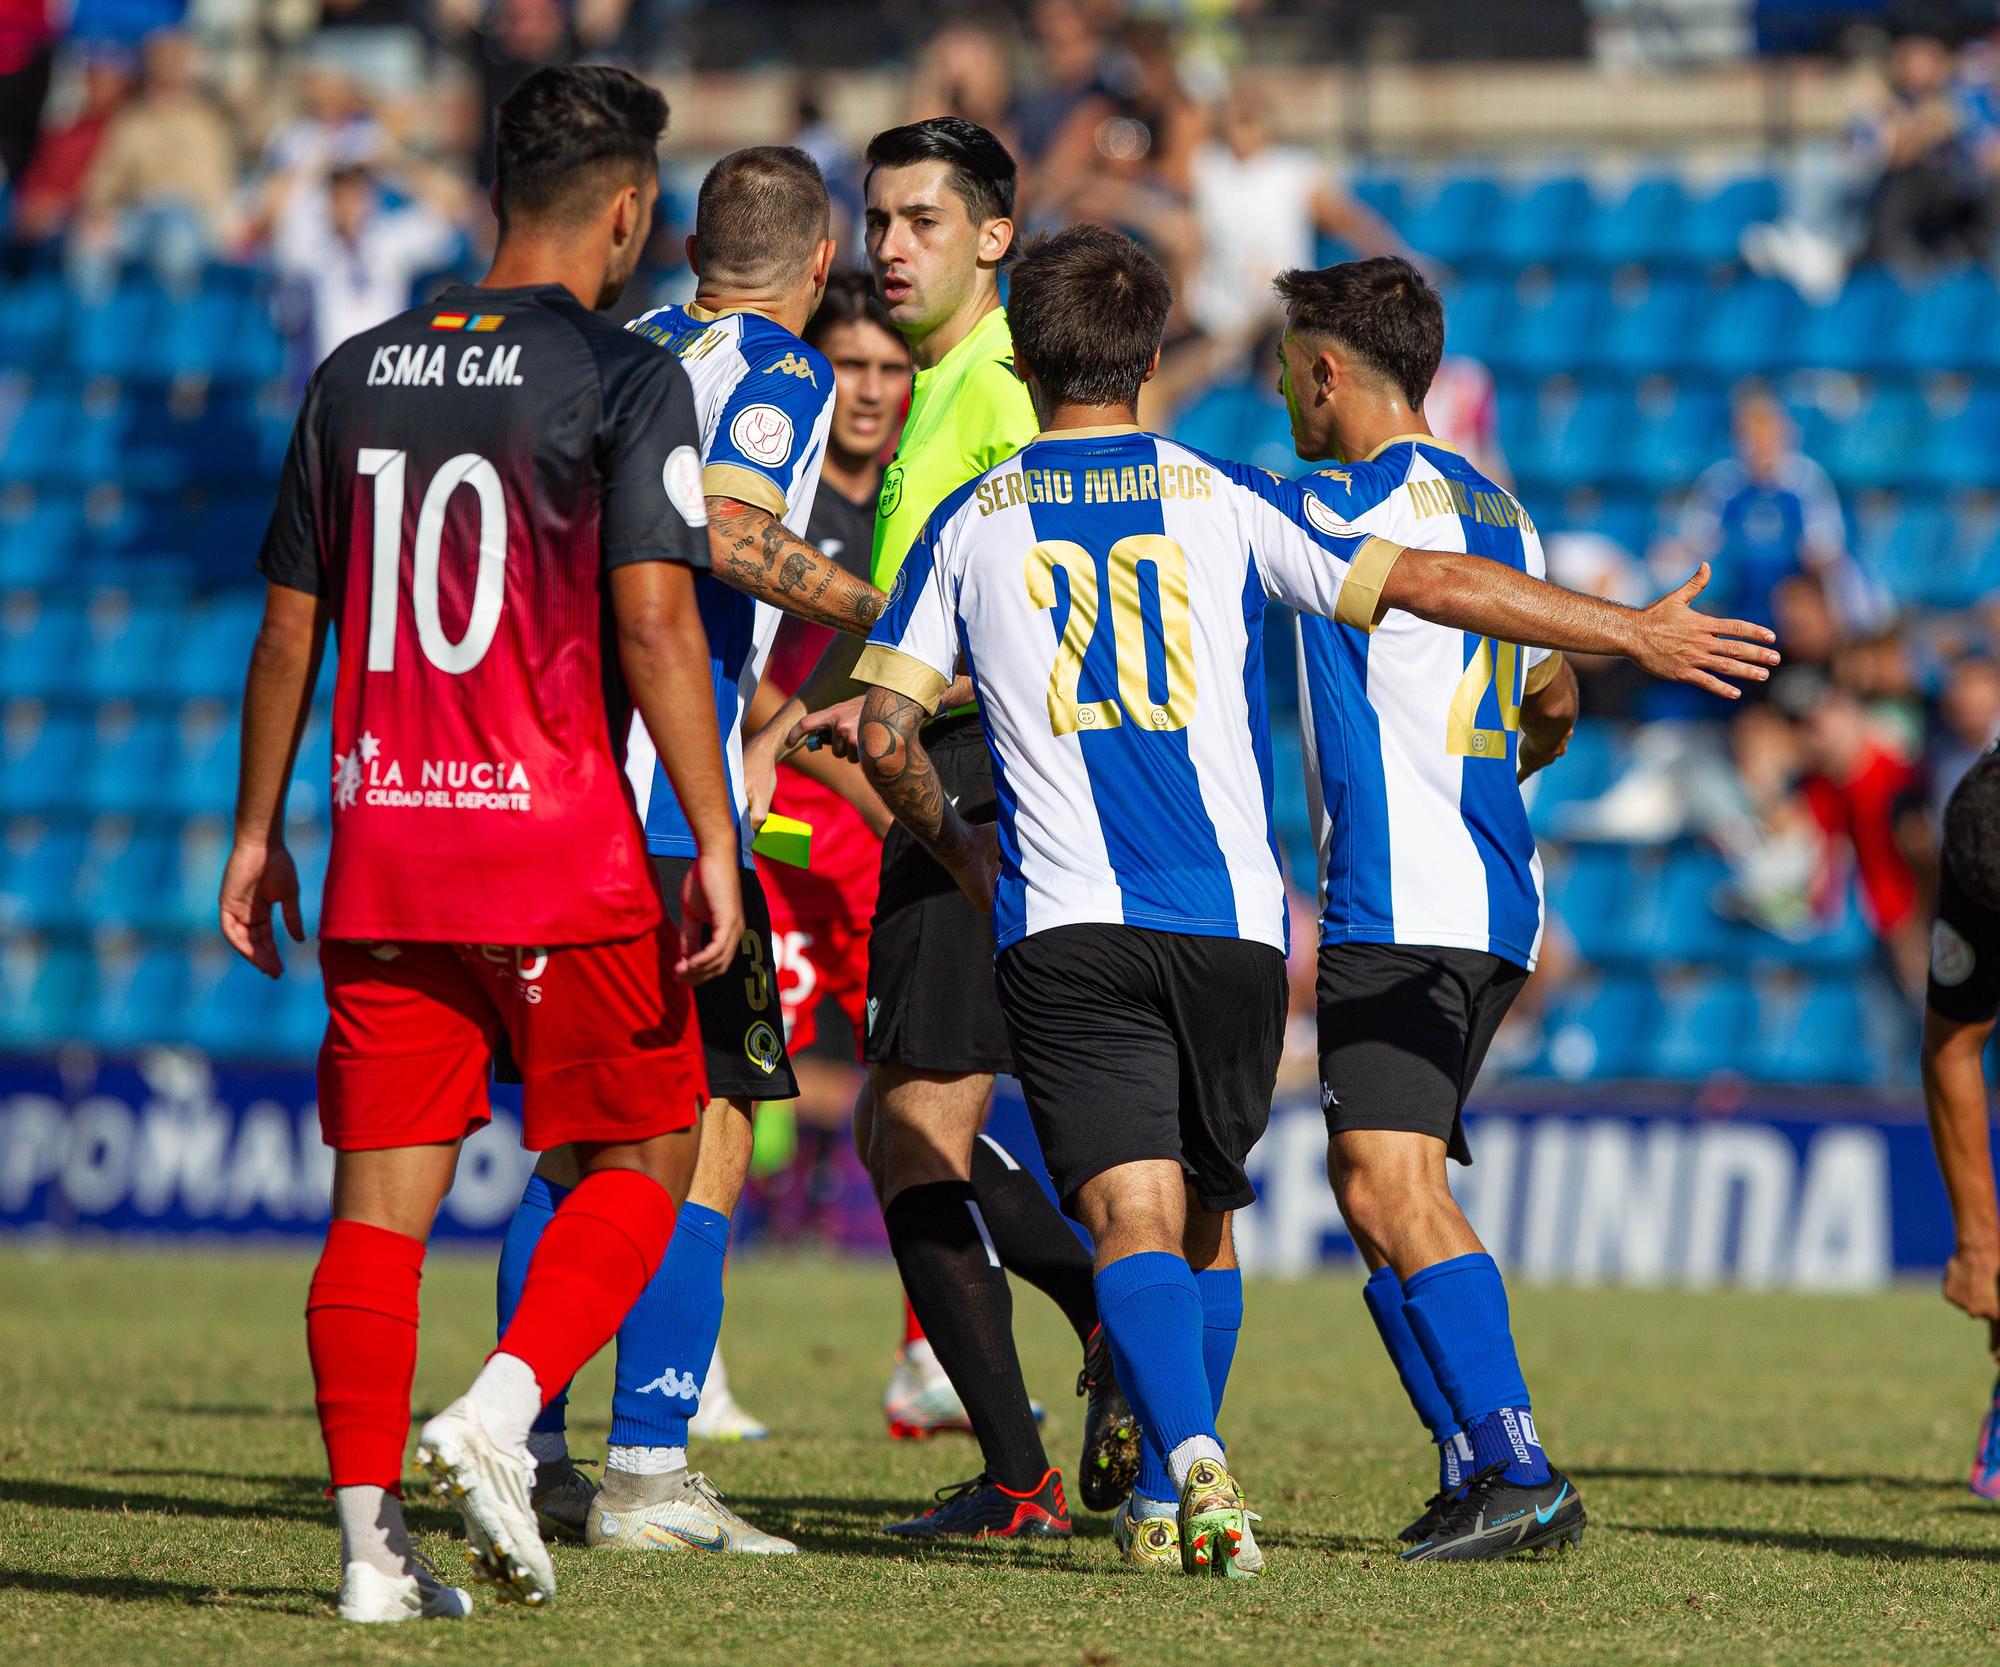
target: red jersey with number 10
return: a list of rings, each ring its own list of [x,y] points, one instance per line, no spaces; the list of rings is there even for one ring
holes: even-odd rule
[[[298,420],[259,570],[272,582],[326,597],[339,642],[333,730],[332,837],[320,933],[327,938],[556,946],[624,939],[658,924],[660,900],[614,742],[629,722],[629,704],[608,645],[605,570],[639,560],[708,567],[695,406],[678,362],[584,308],[559,287],[514,290],[456,289],[340,346],[315,375]]]

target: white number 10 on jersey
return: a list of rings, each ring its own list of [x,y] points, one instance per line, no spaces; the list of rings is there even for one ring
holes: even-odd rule
[[[481,455],[466,453],[451,458],[431,480],[422,500],[416,527],[412,592],[420,647],[430,663],[448,674],[462,675],[480,664],[496,633],[504,601],[507,522],[505,497],[497,469]],[[362,448],[358,457],[358,473],[374,478],[370,613],[366,666],[370,672],[394,671],[407,454],[399,450]],[[440,616],[440,557],[445,518],[452,496],[463,486],[474,490],[478,505],[478,567],[465,634],[455,643],[447,635]]]

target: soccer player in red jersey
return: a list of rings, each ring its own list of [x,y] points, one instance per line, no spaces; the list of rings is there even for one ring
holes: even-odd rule
[[[743,930],[736,829],[712,711],[694,578],[709,562],[693,396],[679,363],[597,314],[624,289],[651,225],[665,101],[624,71],[587,67],[538,71],[504,103],[497,122],[499,249],[481,286],[456,289],[336,349],[307,390],[259,566],[270,586],[246,689],[236,834],[219,901],[224,936],[266,973],[281,973],[272,913],[302,941],[296,873],[283,841],[285,793],[328,624],[338,633],[332,843],[320,933],[330,1019],[318,1066],[323,1136],[336,1151],[331,1226],[307,1301],[308,1342],[342,1536],[341,1615],[362,1622],[463,1615],[471,1605],[414,1557],[397,1497],[408,1427],[424,1244],[466,1134],[486,1120],[490,1057],[504,1038],[524,1073],[526,1144],[574,1147],[583,1175],[541,1240],[514,1320],[467,1393],[424,1426],[417,1456],[463,1510],[477,1574],[507,1599],[543,1603],[555,1584],[529,1501],[528,1427],[546,1399],[608,1340],[662,1258],[693,1160],[706,1072],[687,988],[725,967]],[[682,930],[663,924],[662,901],[615,746],[637,705],[700,846],[681,895]]]

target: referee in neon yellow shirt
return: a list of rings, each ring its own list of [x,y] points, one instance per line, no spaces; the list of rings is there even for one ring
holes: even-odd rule
[[[1066,1536],[1072,1531],[1060,1474],[1048,1465],[1013,1343],[1007,1269],[1043,1290],[1062,1308],[1082,1343],[1088,1405],[1079,1495],[1094,1510],[1114,1509],[1128,1491],[1137,1465],[1137,1428],[1117,1387],[1097,1318],[1089,1257],[1035,1182],[981,1134],[995,1074],[1011,1071],[1011,1048],[994,989],[992,921],[965,898],[952,878],[899,826],[885,840],[879,901],[871,939],[865,1050],[870,1084],[856,1123],[910,1302],[965,1408],[982,1449],[983,1474],[935,1508],[888,1530],[907,1537]],[[1038,430],[1030,400],[1017,374],[998,279],[1014,239],[1015,162],[992,133],[962,118],[936,118],[879,133],[867,149],[867,249],[877,285],[916,365],[911,408],[877,506],[871,580],[886,592],[931,512],[951,491],[1018,451]],[[967,679],[961,679],[924,735],[944,789],[972,822],[997,818],[996,786]],[[859,645],[842,640],[803,693],[816,705],[837,693]],[[844,753],[855,745],[829,713],[816,713],[801,728],[827,733]],[[802,707],[792,707],[770,726],[789,741]]]

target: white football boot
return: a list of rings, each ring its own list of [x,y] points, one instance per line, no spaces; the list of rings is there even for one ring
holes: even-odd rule
[[[459,1398],[427,1422],[419,1434],[416,1462],[433,1477],[433,1491],[457,1505],[464,1520],[477,1581],[493,1584],[500,1599],[539,1607],[555,1595],[555,1574],[537,1522],[531,1494],[536,1466],[525,1448],[511,1453],[487,1435],[468,1397]]]
[[[371,1563],[359,1560],[345,1565],[337,1603],[340,1619],[360,1624],[393,1624],[422,1619],[463,1619],[471,1614],[473,1606],[469,1592],[443,1584],[427,1561],[412,1555],[402,1575],[390,1575]]]
[[[757,1529],[728,1507],[714,1485],[703,1474],[682,1468],[662,1475],[640,1476],[609,1468],[590,1510],[585,1537],[588,1546],[636,1552],[689,1551],[791,1556],[799,1549],[792,1542]]]
[[[694,1439],[723,1441],[764,1440],[769,1435],[768,1427],[742,1407],[733,1396],[727,1372],[718,1346],[712,1357],[708,1374],[700,1395],[697,1411],[689,1421],[688,1434]]]

